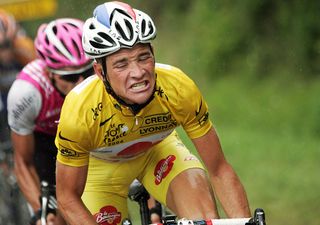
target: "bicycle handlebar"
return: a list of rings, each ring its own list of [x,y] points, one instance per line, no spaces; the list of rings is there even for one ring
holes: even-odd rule
[[[202,220],[198,220],[200,221],[194,220],[180,220],[175,224],[180,225],[244,225],[248,224],[251,218],[236,218],[232,219],[220,219]]]
[[[176,221],[175,216],[171,215],[163,219],[163,223],[151,224],[152,225],[266,225],[265,218],[265,214],[263,209],[259,208],[257,208],[254,213],[254,216],[251,218],[236,218],[220,219],[200,220],[195,220],[181,219]],[[121,224],[126,225],[132,225],[131,221],[130,220],[126,220]]]

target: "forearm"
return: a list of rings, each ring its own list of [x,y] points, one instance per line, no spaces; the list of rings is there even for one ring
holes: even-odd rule
[[[26,199],[32,207],[34,211],[38,210],[40,207],[40,203],[39,199],[40,195],[40,183],[39,178],[37,174],[33,159],[34,151],[34,138],[33,134],[25,135],[20,135],[14,132],[11,132],[11,137],[13,145],[14,151],[14,168],[16,177],[20,188]]]
[[[68,197],[70,198],[64,200],[58,199],[58,204],[59,212],[61,213],[68,224],[69,225],[98,225],[95,221],[93,216],[85,206],[81,200],[82,199],[72,198]]]
[[[39,198],[41,194],[40,189],[40,184],[38,176],[35,168],[34,165],[28,165],[22,162],[17,162],[17,160],[15,160],[15,173],[19,187],[24,196],[29,204],[30,204],[34,211],[38,210],[40,207],[40,202]]]
[[[232,168],[228,163],[223,170],[223,174],[219,175],[211,175],[211,181],[214,187],[215,194],[216,194],[227,216],[231,218],[242,217],[251,217],[250,209],[245,190],[238,177]]]
[[[77,167],[73,167],[62,164],[57,161],[56,178],[56,192],[59,212],[61,212],[68,225],[97,225],[93,217],[82,201],[81,197],[85,186],[87,173],[87,166]]]

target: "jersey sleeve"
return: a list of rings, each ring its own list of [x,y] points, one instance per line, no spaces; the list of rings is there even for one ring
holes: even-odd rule
[[[81,106],[74,104],[74,93],[70,93],[66,98],[63,105],[61,112],[60,117],[58,128],[55,140],[55,144],[58,150],[57,159],[60,163],[71,166],[78,167],[88,165],[89,160],[90,138],[88,130],[86,126],[83,111],[79,110]]]
[[[42,99],[41,94],[33,85],[23,80],[16,80],[11,87],[9,92],[7,101],[8,115],[8,122],[10,129],[20,135],[27,135],[32,133],[34,129],[35,125],[35,121],[40,111],[42,103]]]
[[[189,137],[193,139],[200,137],[204,135],[209,131],[212,126],[212,124],[209,118],[209,113],[208,106],[204,98],[199,89],[194,82],[181,71],[179,72],[183,74],[180,80],[181,82],[178,88],[178,108],[180,108],[178,114],[180,117],[181,124]]]

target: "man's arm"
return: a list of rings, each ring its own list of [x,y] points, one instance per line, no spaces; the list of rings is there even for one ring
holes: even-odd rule
[[[20,188],[26,199],[32,207],[35,212],[40,208],[40,199],[39,201],[40,193],[40,183],[39,178],[37,174],[33,159],[34,155],[34,138],[33,134],[25,135],[20,135],[12,131],[11,134],[11,138],[14,150],[14,169],[17,180]]]
[[[97,225],[93,217],[89,211],[82,202],[81,197],[85,186],[87,174],[88,166],[76,167],[68,166],[61,163],[57,161],[56,178],[56,192],[58,204],[59,211],[63,214],[64,219],[66,220],[69,225]]]
[[[217,135],[213,127],[207,134],[199,138],[192,140],[209,173],[210,179],[213,186],[215,192],[225,212],[228,217],[250,217],[251,215],[247,198],[244,188],[241,183],[237,175],[231,166],[226,160],[222,151],[220,143]]]

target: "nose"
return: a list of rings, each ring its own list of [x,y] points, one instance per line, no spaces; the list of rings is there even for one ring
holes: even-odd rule
[[[130,64],[130,71],[129,73],[131,77],[139,78],[143,77],[143,76],[145,72],[145,71],[142,65],[141,65],[137,62],[136,61],[132,61]]]

